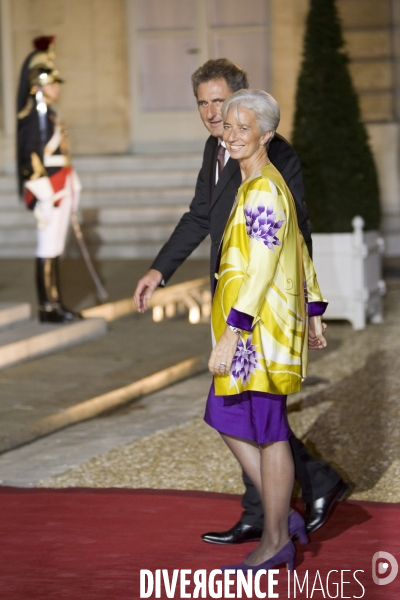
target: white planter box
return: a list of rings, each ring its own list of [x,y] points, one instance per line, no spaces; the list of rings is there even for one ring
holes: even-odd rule
[[[361,217],[355,217],[352,222],[354,233],[313,234],[313,258],[318,279],[323,296],[328,300],[329,304],[325,315],[327,319],[344,319],[350,321],[356,330],[364,329],[368,318],[373,323],[381,323],[383,319],[382,304],[382,297],[385,293],[386,287],[382,277],[382,255],[384,247],[384,243],[378,231],[363,232],[364,222]]]

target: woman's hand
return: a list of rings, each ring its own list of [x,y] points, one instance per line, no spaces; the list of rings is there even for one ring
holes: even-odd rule
[[[224,375],[230,372],[233,358],[235,354],[239,338],[239,336],[232,331],[228,326],[224,332],[213,350],[212,350],[208,365],[209,371],[216,375]]]
[[[322,349],[327,346],[327,342],[325,338],[324,334],[327,328],[326,324],[322,322],[322,316],[314,316],[309,318],[309,349]]]

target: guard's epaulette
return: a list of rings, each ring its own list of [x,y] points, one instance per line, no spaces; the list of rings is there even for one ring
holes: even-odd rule
[[[27,117],[31,112],[34,106],[34,102],[33,97],[29,96],[26,104],[22,110],[17,114],[17,119],[21,120]]]

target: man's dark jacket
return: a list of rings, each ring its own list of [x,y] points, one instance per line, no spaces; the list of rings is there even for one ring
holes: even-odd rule
[[[241,174],[238,162],[231,158],[227,162],[216,186],[215,183],[216,157],[218,145],[218,139],[210,135],[205,145],[202,167],[198,176],[195,193],[188,212],[183,215],[167,243],[163,246],[151,267],[161,272],[165,283],[182,263],[198,246],[209,233],[211,238],[210,274],[212,283],[214,279],[214,269],[216,262],[218,250],[229,215],[238,189],[241,183]],[[312,251],[311,230],[306,206],[304,202],[304,188],[300,162],[292,147],[280,135],[276,135],[271,142],[268,154],[271,161],[284,178],[294,198],[297,212],[299,226],[311,255]]]

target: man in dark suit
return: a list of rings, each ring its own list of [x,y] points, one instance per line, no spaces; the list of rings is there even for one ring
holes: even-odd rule
[[[221,107],[225,99],[241,88],[248,88],[247,73],[226,59],[208,61],[193,74],[192,83],[201,119],[211,135],[205,145],[202,166],[198,176],[195,193],[188,212],[183,215],[167,243],[163,246],[147,274],[138,283],[133,297],[140,313],[147,309],[147,303],[157,286],[165,284],[180,265],[207,236],[211,237],[210,275],[212,288],[219,245],[238,189],[241,183],[241,175],[238,162],[230,158],[222,142],[223,126]],[[290,442],[294,458],[296,479],[300,482],[305,509],[307,530],[310,534],[324,524],[337,501],[346,495],[348,487],[336,471],[324,462],[312,456],[301,441],[292,435]],[[294,151],[285,139],[277,134],[272,140],[268,152],[271,161],[283,176],[295,200],[299,225],[311,256],[312,252],[311,230],[306,206],[303,200],[304,190],[300,162]],[[254,486],[245,473],[242,474],[246,488],[242,501],[243,511],[239,522],[227,531],[202,534],[202,540],[212,543],[227,544],[254,541],[261,538],[263,517],[262,503]]]

